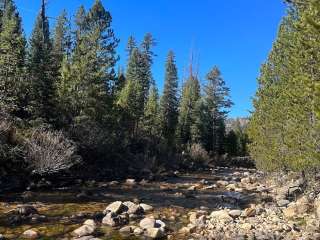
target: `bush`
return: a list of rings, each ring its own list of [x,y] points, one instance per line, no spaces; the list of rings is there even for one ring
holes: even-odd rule
[[[188,149],[187,151],[191,161],[197,164],[202,165],[208,162],[210,159],[208,152],[200,145],[202,144],[192,144]]]
[[[80,163],[81,159],[77,154],[76,156],[77,149],[76,145],[71,141],[67,139],[61,131],[50,131],[40,128],[33,131],[30,137],[26,140],[25,147],[25,157],[27,162],[30,166],[34,173],[41,175],[47,175],[59,172],[65,170],[69,169],[76,164]]]

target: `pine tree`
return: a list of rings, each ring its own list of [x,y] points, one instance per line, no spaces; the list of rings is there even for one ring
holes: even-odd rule
[[[46,13],[44,4],[42,4],[41,11],[37,17],[30,41],[29,58],[28,60],[30,77],[32,82],[33,89],[32,90],[32,108],[33,118],[40,118],[50,123],[54,121],[56,112],[55,113],[56,103],[55,94],[56,90],[55,85],[55,72],[53,69],[53,64],[54,64],[52,52],[52,42],[50,38],[49,23]]]
[[[166,139],[168,146],[173,146],[178,119],[178,113],[179,115],[178,109],[179,105],[178,92],[178,79],[177,70],[174,53],[171,50],[168,54],[166,63],[165,82],[163,93],[161,100],[161,112],[160,114],[161,120],[162,136]]]
[[[156,56],[152,50],[153,47],[156,46],[156,42],[152,35],[148,32],[145,36],[141,45],[141,55],[143,62],[143,73],[145,73],[141,75],[140,80],[142,84],[144,93],[144,101],[146,102],[147,100],[150,88],[154,81],[152,74],[152,71],[153,57]]]
[[[20,117],[24,117],[26,112],[28,91],[30,91],[30,88],[24,74],[25,70],[25,47],[26,43],[21,24],[21,19],[12,0],[7,0],[5,8],[1,20],[2,24],[2,28],[0,32],[0,108],[16,115]]]
[[[131,134],[136,134],[139,122],[143,116],[145,105],[144,92],[144,88],[142,80],[141,82],[142,77],[145,73],[144,72],[144,64],[143,59],[139,50],[136,47],[133,51],[128,63],[126,74],[126,85],[122,90],[118,99],[118,105],[122,107],[126,112],[129,116],[129,120],[130,124],[128,122],[127,124],[130,129]]]
[[[130,36],[128,40],[127,46],[126,50],[128,54],[129,59],[132,54],[134,48],[137,48],[137,46],[135,38],[132,36]]]
[[[225,124],[224,124],[228,110],[232,105],[229,94],[230,89],[226,86],[225,82],[221,76],[220,70],[215,66],[207,75],[207,83],[204,88],[204,98],[205,104],[208,110],[206,119],[210,120],[208,124],[209,128],[205,130],[209,131],[209,135],[205,143],[205,147],[208,151],[212,151],[213,154],[220,154],[223,152],[223,148],[225,129]]]
[[[305,170],[319,165],[319,154],[317,150],[319,147],[319,122],[316,115],[317,101],[317,85],[319,77],[319,33],[314,25],[310,21],[310,13],[317,15],[317,8],[312,1],[299,2],[294,0],[287,15],[284,19],[280,28],[277,40],[274,45],[267,62],[262,66],[261,75],[259,79],[259,88],[254,101],[255,111],[251,119],[249,127],[249,132],[252,143],[250,147],[251,154],[256,161],[259,167],[269,170],[284,169]]]
[[[101,1],[97,0],[87,14],[83,7],[80,7],[76,16],[76,24],[77,26],[75,40],[76,38],[75,49],[69,61],[64,61],[62,69],[62,79],[58,88],[60,103],[64,113],[69,122],[77,119],[86,118],[100,122],[104,119],[110,117],[112,104],[112,87],[115,84],[116,78],[114,67],[118,59],[115,50],[119,41],[115,37],[111,24],[112,20],[110,13],[104,9]]]
[[[72,42],[71,35],[71,27],[69,21],[67,17],[67,12],[65,11],[64,10],[58,18],[55,29],[53,43],[53,55],[55,59],[56,65],[57,63],[58,68],[60,68],[65,57],[69,57],[71,53]]]
[[[159,98],[158,91],[155,85],[153,85],[150,90],[150,92],[147,103],[146,103],[144,111],[143,124],[143,128],[147,135],[153,138],[158,137],[159,137],[160,131],[159,107]]]
[[[183,145],[191,143],[193,138],[192,133],[192,126],[194,123],[194,112],[197,103],[200,97],[200,84],[197,76],[196,76],[191,69],[189,77],[183,86],[182,95],[179,108],[179,113],[177,131],[177,138],[179,145]]]

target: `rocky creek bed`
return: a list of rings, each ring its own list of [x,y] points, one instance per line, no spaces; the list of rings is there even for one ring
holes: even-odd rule
[[[215,168],[201,173],[185,174],[177,174],[162,181],[143,181],[138,182],[132,179],[121,182],[100,182],[90,181],[67,188],[54,189],[50,191],[28,191],[21,193],[0,194],[0,239],[40,239],[44,240],[59,239],[95,240],[99,239],[120,240],[161,239],[198,239],[202,240],[217,239],[320,239],[320,196],[316,188],[305,190],[305,182],[299,178],[290,178],[286,176],[281,176],[281,182],[252,169]]]

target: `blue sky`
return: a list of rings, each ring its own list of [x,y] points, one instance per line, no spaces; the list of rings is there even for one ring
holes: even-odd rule
[[[200,77],[203,83],[206,73],[215,65],[219,66],[227,84],[231,89],[231,95],[235,104],[231,110],[230,116],[234,117],[243,116],[248,116],[252,107],[251,100],[256,90],[257,85],[256,80],[259,75],[259,67],[266,59],[276,36],[279,24],[285,13],[285,6],[282,0],[180,0],[102,0],[106,9],[110,11],[113,17],[113,27],[117,36],[121,41],[118,50],[121,59],[119,64],[126,66],[126,55],[124,51],[129,36],[134,35],[139,42],[146,32],[151,32],[159,43],[154,50],[157,55],[154,61],[153,71],[155,79],[160,90],[162,90],[164,75],[164,65],[167,52],[171,49],[175,52],[181,82],[185,74],[192,48],[196,54]],[[15,0],[23,20],[23,24],[27,37],[30,33],[36,16],[39,9],[41,0]],[[52,17],[58,16],[62,9],[66,9],[70,15],[74,14],[78,6],[82,4],[89,8],[95,0],[48,0],[48,15]],[[53,25],[55,20],[51,20]]]

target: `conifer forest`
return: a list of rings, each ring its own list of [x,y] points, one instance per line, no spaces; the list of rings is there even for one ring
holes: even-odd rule
[[[231,117],[230,112],[235,104],[228,81],[215,61],[201,76],[193,50],[185,70],[179,69],[175,49],[168,50],[163,67],[163,85],[154,78],[154,65],[157,60],[157,46],[163,41],[147,31],[140,42],[134,34],[127,39],[120,39],[106,0],[93,0],[90,9],[81,5],[81,0],[74,2],[79,6],[76,13],[63,10],[54,20],[48,13],[50,2],[32,0],[32,5],[39,9],[31,34],[26,34],[17,0],[0,0],[0,239],[23,239],[134,240],[155,239],[182,240],[186,239],[211,240],[236,239],[305,240],[320,239],[320,0],[285,0],[285,14],[280,23],[271,49],[260,68],[256,92],[252,99],[252,108],[247,116]],[[120,42],[126,42],[125,56],[119,52]]]

